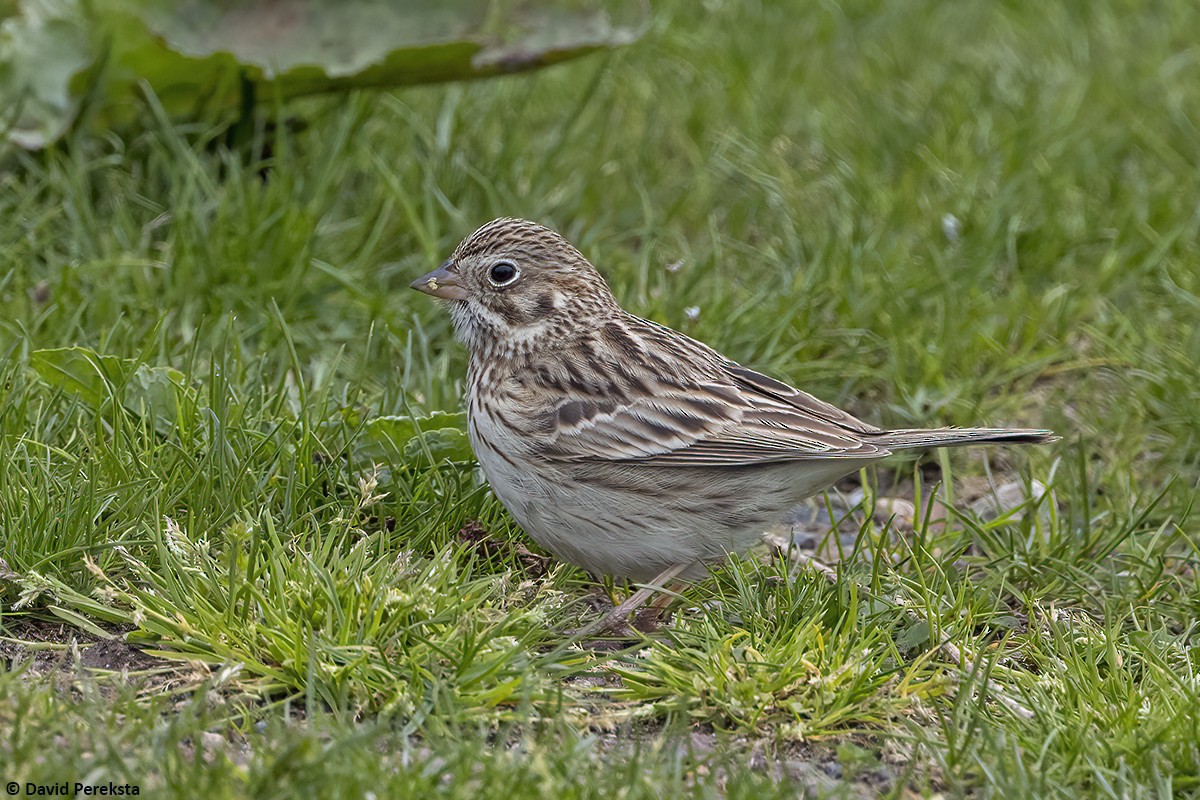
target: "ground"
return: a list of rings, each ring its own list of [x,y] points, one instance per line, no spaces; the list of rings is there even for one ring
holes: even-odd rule
[[[1014,2],[656,3],[650,29],[635,46],[524,76],[296,103],[266,113],[257,139],[229,149],[213,121],[154,121],[112,133],[83,129],[47,153],[0,152],[0,777],[4,783],[109,782],[160,796],[858,797],[862,796],[1149,797],[1200,793],[1197,639],[1199,531],[1192,508],[1200,476],[1200,250],[1199,9],[1182,0],[1140,7]],[[622,304],[876,423],[897,427],[980,424],[1054,428],[1063,439],[1048,447],[924,454],[856,475],[793,519],[816,561],[753,552],[685,590],[670,623],[651,637],[604,643],[570,636],[610,602],[604,587],[535,549],[480,481],[458,434],[466,359],[441,308],[407,287],[480,223],[507,214],[556,226],[601,268]]]

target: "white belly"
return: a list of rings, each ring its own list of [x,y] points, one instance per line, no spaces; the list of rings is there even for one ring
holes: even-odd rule
[[[818,461],[729,469],[682,467],[559,465],[541,461],[536,468],[518,469],[525,443],[514,438],[508,426],[489,424],[482,439],[472,418],[470,432],[473,448],[492,490],[532,539],[556,556],[593,574],[648,581],[669,567],[680,564],[695,564],[684,577],[699,577],[705,573],[705,564],[756,545],[770,526],[782,522],[787,511],[800,500],[827,487],[838,478],[859,468],[862,462]]]

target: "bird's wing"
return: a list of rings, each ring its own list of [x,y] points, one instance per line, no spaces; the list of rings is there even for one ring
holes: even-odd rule
[[[702,364],[705,379],[642,373],[635,391],[569,394],[556,404],[549,422],[552,433],[541,452],[544,457],[560,461],[632,462],[666,466],[732,466],[815,459],[869,459],[888,455],[888,449],[870,441],[879,430],[812,396],[722,358],[704,348],[715,357]]]

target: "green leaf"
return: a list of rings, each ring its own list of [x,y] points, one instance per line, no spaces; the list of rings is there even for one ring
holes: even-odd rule
[[[64,135],[77,115],[82,97],[82,91],[73,91],[77,78],[100,57],[98,42],[89,39],[88,32],[80,22],[78,4],[72,0],[27,0],[20,5],[20,15],[0,20],[0,123],[8,140],[27,149],[40,148]]]
[[[256,0],[222,4],[209,0],[115,0],[96,4],[73,0],[25,0],[16,14],[0,21],[0,109],[16,109],[7,138],[25,148],[42,148],[62,136],[79,114],[82,97],[94,88],[97,122],[108,125],[133,119],[144,111],[143,88],[149,88],[169,114],[196,116],[237,112],[256,97],[285,98],[368,87],[389,87],[492,76],[537,68],[635,41],[645,23],[643,5],[635,0],[542,0],[445,0],[439,3],[312,0]]]
[[[173,426],[182,394],[188,391],[185,376],[179,371],[169,367],[153,367],[140,364],[129,378],[123,394],[123,405],[132,412],[143,417],[152,414],[159,425]]]
[[[426,431],[410,439],[405,445],[403,454],[406,461],[413,462],[424,460],[434,462],[446,461],[465,462],[473,460],[473,455],[467,434],[461,429],[445,428],[436,430]]]
[[[174,427],[180,402],[184,395],[190,393],[184,374],[174,368],[146,366],[134,360],[99,354],[85,347],[68,347],[33,351],[30,356],[30,366],[45,383],[78,397],[86,405],[99,412],[110,400],[119,398],[121,405],[133,414],[141,417],[152,416],[158,431],[165,433]]]
[[[915,623],[906,629],[901,635],[896,638],[896,644],[901,650],[907,652],[924,645],[931,640],[932,629],[929,622],[923,620]]]
[[[355,442],[352,459],[358,467],[379,464],[429,466],[446,461],[469,462],[474,459],[466,431],[466,415],[462,413],[435,412],[425,417],[399,416],[382,416],[371,419],[364,426]]]
[[[103,640],[111,640],[117,638],[113,633],[102,628],[89,618],[73,610],[59,606],[51,605],[48,610],[56,616],[77,627]]]
[[[112,356],[104,356],[82,346],[32,351],[30,358],[30,365],[42,380],[51,386],[78,396],[86,405],[97,409],[107,400],[113,396],[113,386],[123,384],[131,368],[131,361]]]

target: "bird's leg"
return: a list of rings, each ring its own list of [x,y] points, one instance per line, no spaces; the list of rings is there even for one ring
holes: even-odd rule
[[[674,580],[665,586],[662,592],[656,598],[634,613],[631,621],[634,628],[644,633],[651,633],[657,630],[664,620],[669,618],[668,608],[686,585],[684,581]]]
[[[607,598],[612,606],[618,605],[617,594],[614,577],[606,575],[601,578],[601,586]]]
[[[648,583],[642,586],[625,600],[615,607],[605,616],[582,629],[578,634],[586,636],[601,630],[609,630],[624,626],[629,615],[641,608],[655,592],[666,592],[656,603],[661,602],[661,606],[655,614],[656,619],[674,596],[666,587],[675,578],[689,567],[688,562],[671,566],[658,575]]]

